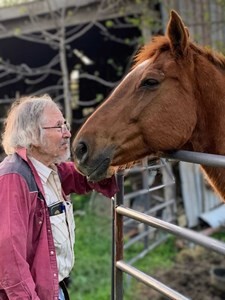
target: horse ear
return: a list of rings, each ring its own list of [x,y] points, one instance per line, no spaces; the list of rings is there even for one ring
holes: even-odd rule
[[[176,11],[172,10],[170,14],[170,19],[168,23],[167,30],[167,36],[169,37],[171,45],[173,51],[176,56],[182,56],[186,54],[188,46],[189,31],[188,30],[185,26],[182,20]]]

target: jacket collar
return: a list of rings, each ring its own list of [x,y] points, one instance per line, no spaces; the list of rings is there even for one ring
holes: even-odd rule
[[[31,169],[34,176],[36,182],[40,191],[41,191],[42,195],[44,195],[44,191],[43,186],[41,182],[41,179],[36,169],[29,158],[27,154],[27,150],[28,149],[20,147],[22,148],[18,148],[17,147],[16,152],[23,160],[27,162],[27,163]]]

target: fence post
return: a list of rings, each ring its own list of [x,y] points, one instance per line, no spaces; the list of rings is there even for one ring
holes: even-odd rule
[[[142,164],[143,168],[142,173],[142,188],[147,190],[148,188],[149,190],[149,172],[147,166],[148,168],[148,160],[146,157],[144,160],[143,158]],[[151,197],[150,193],[145,193],[147,194],[143,195],[142,196],[144,200],[144,210],[147,211],[149,210],[150,206],[150,201]],[[149,243],[149,235],[146,235],[144,238],[144,249],[148,249]],[[149,229],[149,226],[145,225],[144,226],[144,230],[146,233]]]
[[[112,254],[111,271],[111,300],[114,300],[115,298],[115,286],[114,282],[115,274],[115,199],[113,196],[111,205],[112,215],[112,242],[111,240],[112,245],[111,249]]]
[[[112,265],[113,271],[112,277],[113,275],[112,281],[114,281],[112,288],[112,295],[111,299],[114,300],[123,300],[123,271],[122,271],[116,267],[116,261],[122,260],[123,258],[123,217],[121,214],[117,214],[115,208],[118,206],[122,205],[124,200],[124,172],[120,170],[117,174],[117,182],[119,189],[119,191],[116,196],[114,201],[113,214],[114,212],[113,221],[113,236],[114,234],[113,241],[114,245],[112,250],[113,254],[113,261]]]

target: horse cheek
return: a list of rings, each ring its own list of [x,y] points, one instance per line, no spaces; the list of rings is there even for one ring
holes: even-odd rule
[[[149,149],[153,152],[162,151],[167,151],[176,149],[180,149],[184,144],[188,142],[191,137],[195,127],[197,117],[195,111],[186,112],[186,118],[178,109],[171,114],[167,115],[166,111],[157,114],[157,116],[152,115],[147,121],[146,118],[142,118],[141,126],[141,130],[143,137],[147,144]]]

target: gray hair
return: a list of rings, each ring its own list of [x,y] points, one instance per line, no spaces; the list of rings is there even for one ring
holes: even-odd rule
[[[42,96],[31,96],[23,97],[15,101],[12,106],[8,114],[8,116],[5,122],[5,129],[2,136],[2,143],[4,150],[6,154],[11,154],[15,152],[17,148],[23,147],[29,150],[32,145],[36,145],[40,143],[42,139],[41,128],[41,124],[43,121],[43,112],[46,107],[53,107],[58,106],[52,99],[49,95],[46,94]]]

